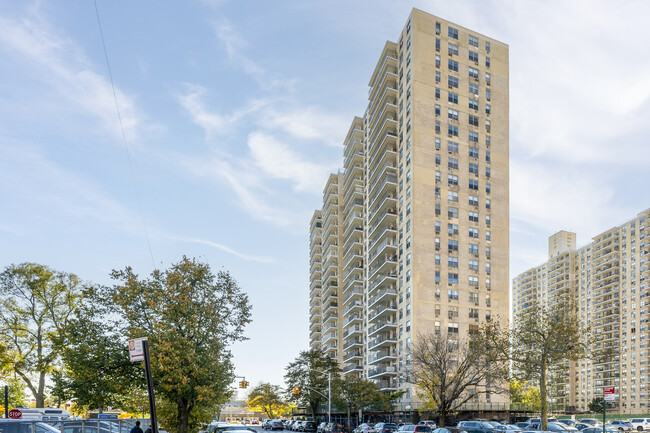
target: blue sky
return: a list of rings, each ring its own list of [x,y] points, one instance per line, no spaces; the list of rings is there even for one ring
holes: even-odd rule
[[[109,283],[109,270],[130,265],[143,276],[153,270],[145,229],[156,266],[165,267],[186,255],[208,262],[215,270],[228,269],[251,298],[254,310],[247,341],[234,347],[237,373],[253,383],[263,380],[281,384],[284,366],[308,345],[308,223],[314,209],[320,207],[326,175],[342,166],[342,142],[353,116],[362,115],[367,102],[367,82],[386,39],[396,40],[413,6],[510,44],[511,276],[545,261],[548,236],[561,228],[578,232],[578,244],[650,207],[650,65],[649,3],[642,1],[415,1],[411,3],[390,1],[240,1],[136,2],[97,0],[130,155],[123,145],[92,1],[0,1],[0,257],[0,265],[32,261],[77,274],[90,282]]]

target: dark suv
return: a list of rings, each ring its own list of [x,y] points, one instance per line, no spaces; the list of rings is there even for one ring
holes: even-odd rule
[[[493,426],[487,422],[475,421],[461,421],[457,427],[469,433],[494,433],[494,426]]]
[[[392,433],[396,431],[397,429],[397,425],[392,423],[377,423],[374,427],[374,431],[377,433]]]

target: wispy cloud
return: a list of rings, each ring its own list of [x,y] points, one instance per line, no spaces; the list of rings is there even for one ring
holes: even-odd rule
[[[44,83],[57,93],[57,110],[72,110],[84,115],[89,114],[99,120],[100,124],[116,138],[121,138],[121,134],[111,84],[102,72],[94,71],[105,65],[92,65],[78,44],[61,32],[51,26],[48,21],[42,18],[35,9],[30,9],[30,14],[19,19],[13,19],[0,15],[0,50],[14,62],[28,62],[30,73],[34,79]],[[150,130],[159,129],[160,126],[148,123],[136,106],[133,98],[116,88],[117,97],[127,138],[131,141],[137,141],[143,128]],[[39,106],[31,107],[35,110],[42,110],[47,104],[42,101]],[[61,104],[65,100],[69,104]]]
[[[207,245],[237,257],[246,261],[264,263],[275,264],[279,263],[277,259],[272,257],[248,255],[235,250],[225,245],[208,240],[177,236],[168,236],[169,239],[185,242]]]

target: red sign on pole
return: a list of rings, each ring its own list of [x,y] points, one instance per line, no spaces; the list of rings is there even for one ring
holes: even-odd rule
[[[14,419],[20,419],[22,416],[22,412],[18,409],[12,409],[8,414],[9,418]]]
[[[615,387],[604,387],[604,400],[607,401],[615,401]]]

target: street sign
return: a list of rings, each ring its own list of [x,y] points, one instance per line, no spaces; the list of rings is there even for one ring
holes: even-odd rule
[[[20,419],[22,416],[22,412],[18,409],[12,409],[8,414],[10,419]]]
[[[144,361],[144,356],[143,341],[148,339],[144,338],[139,338],[137,339],[129,340],[128,343],[129,347],[130,361],[133,362]]]
[[[614,401],[616,400],[615,387],[604,387],[604,401]]]

